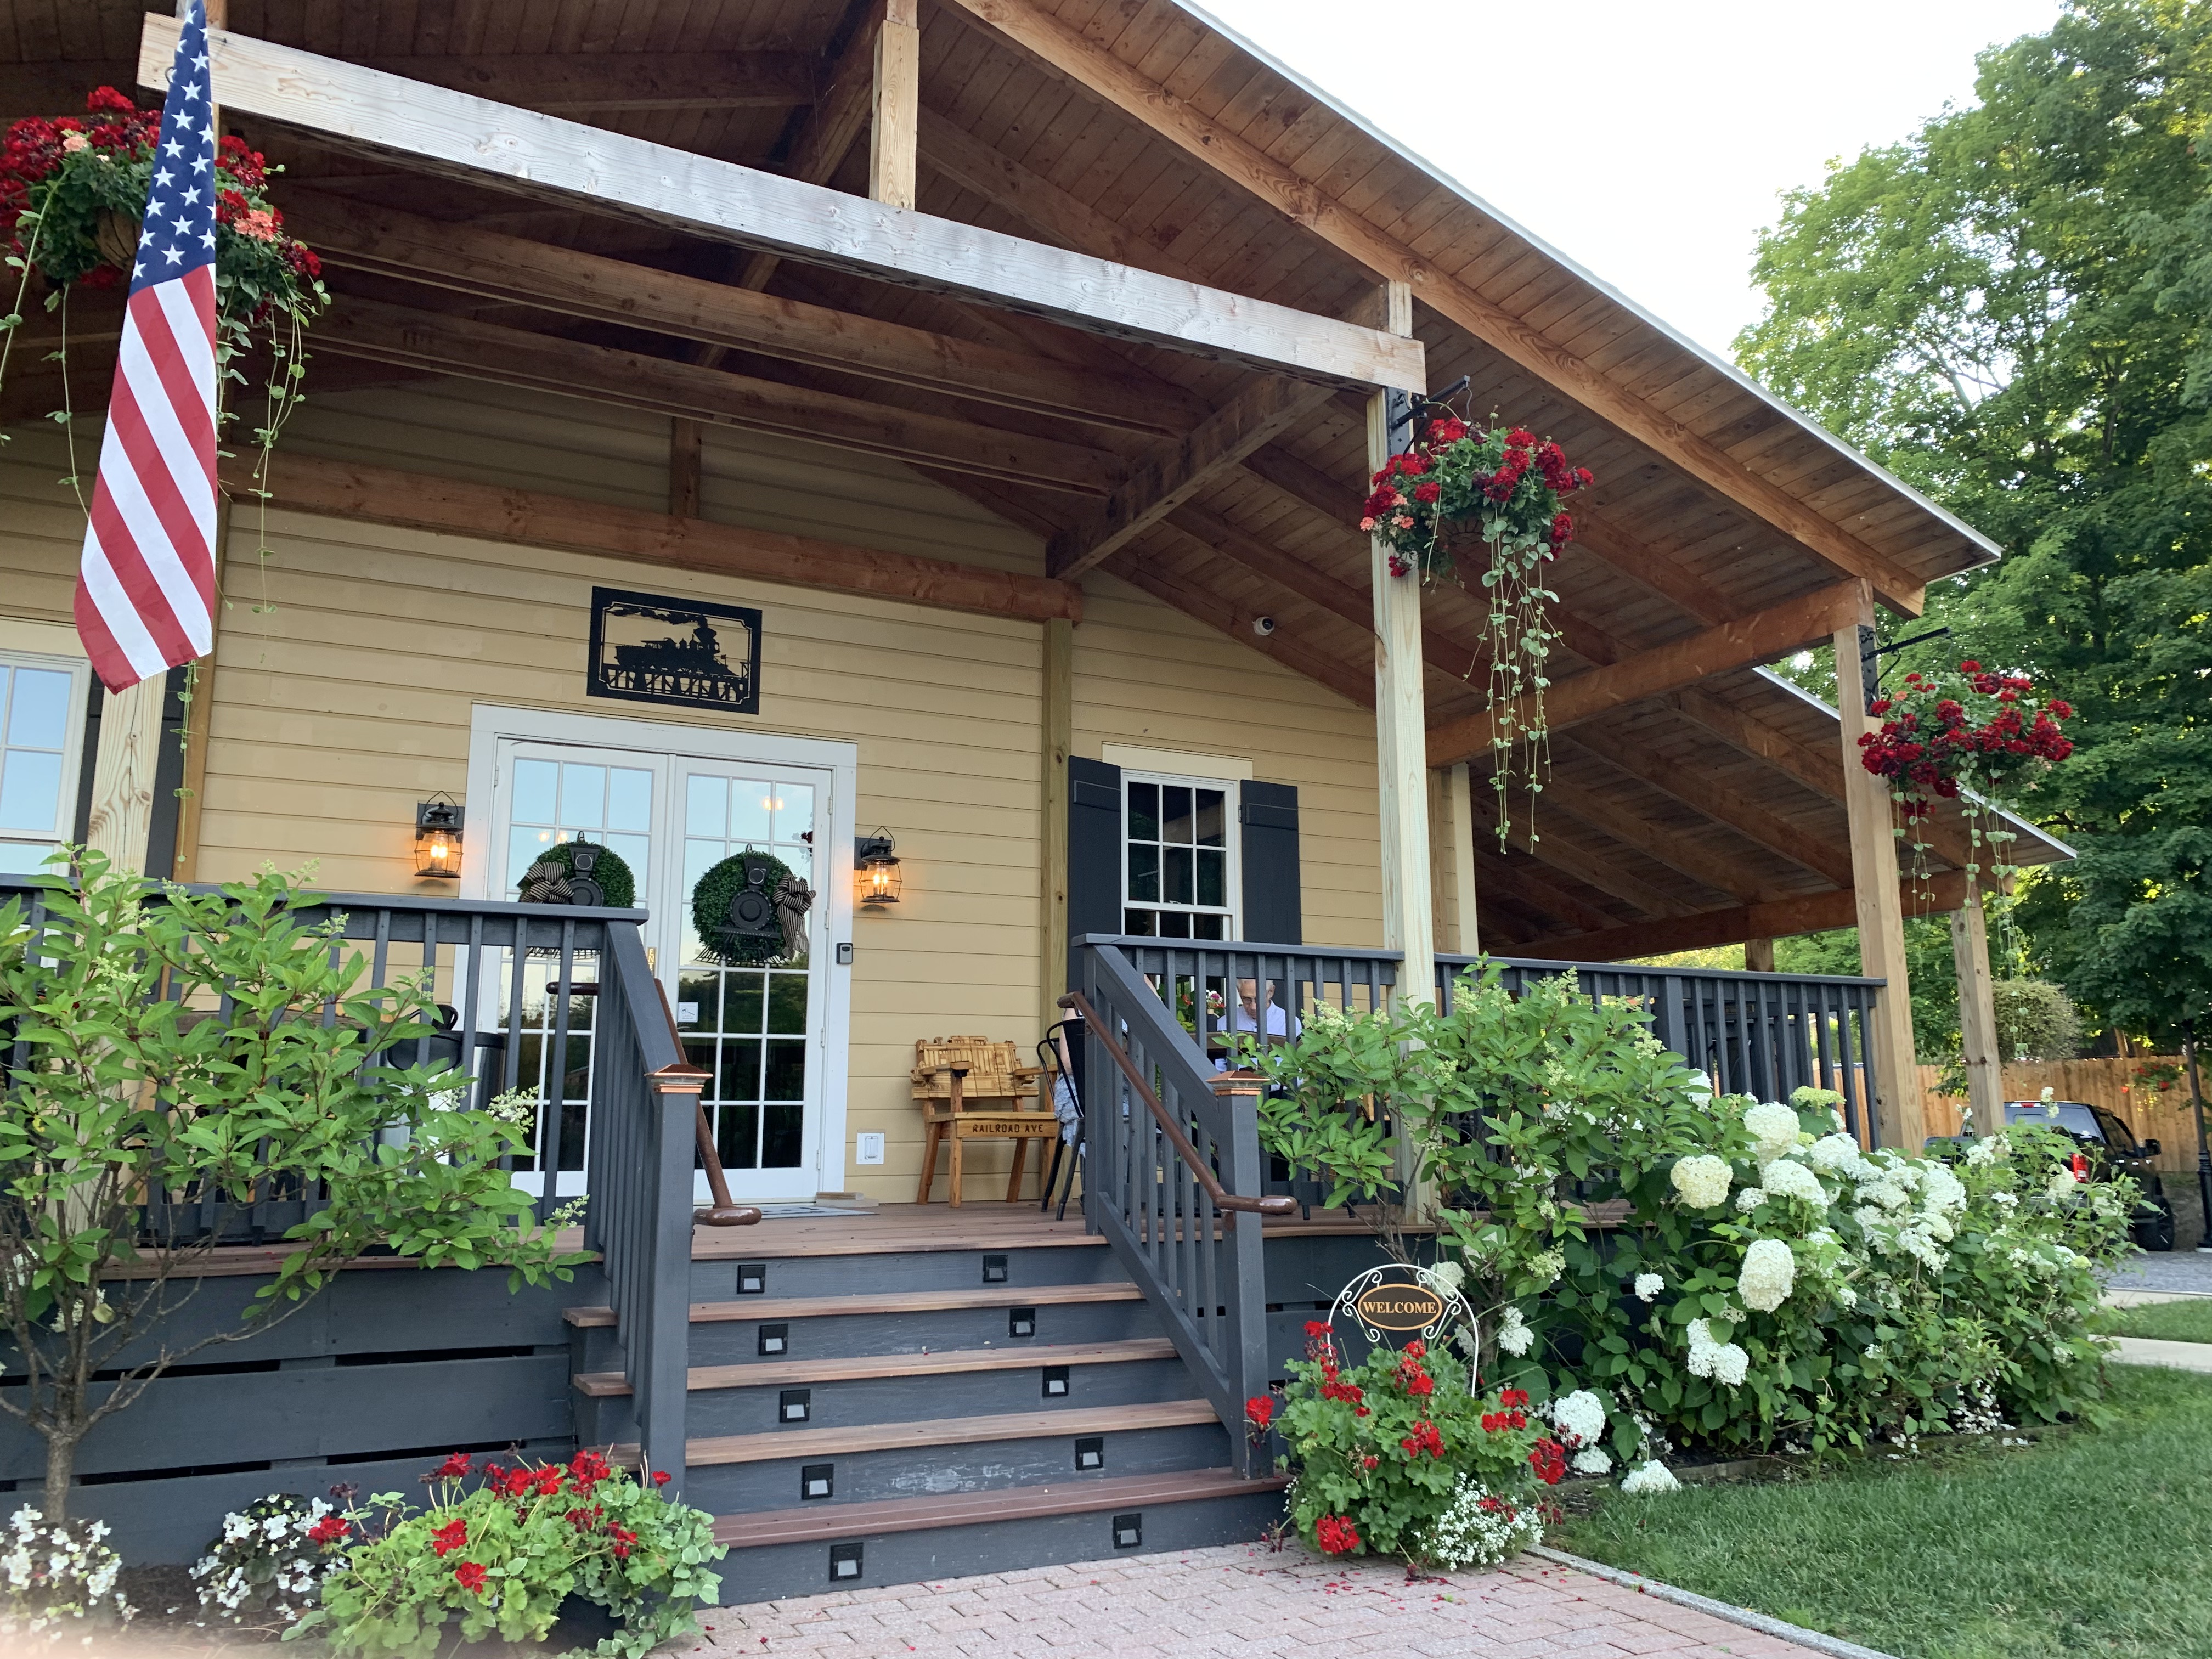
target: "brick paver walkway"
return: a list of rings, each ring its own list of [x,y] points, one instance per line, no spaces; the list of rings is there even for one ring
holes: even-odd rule
[[[1526,1558],[1501,1569],[1408,1583],[1403,1568],[1390,1563],[1346,1564],[1320,1559],[1293,1543],[1281,1552],[1245,1544],[916,1584],[855,1590],[722,1609],[702,1620],[714,1628],[695,1651],[792,1659],[1266,1659],[1317,1654],[1404,1656],[1410,1659],[1602,1659],[1656,1654],[1686,1659],[1822,1659],[1812,1650],[1583,1574]]]

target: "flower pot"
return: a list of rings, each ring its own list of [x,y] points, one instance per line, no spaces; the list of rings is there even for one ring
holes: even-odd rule
[[[108,263],[126,272],[133,267],[142,230],[141,221],[104,209],[99,213],[95,230],[95,241],[102,256]]]

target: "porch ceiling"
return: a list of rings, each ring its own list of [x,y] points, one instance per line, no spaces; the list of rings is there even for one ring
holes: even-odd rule
[[[1431,386],[1469,376],[1468,404],[1555,436],[1599,477],[1561,567],[1562,681],[1864,577],[1887,603],[1917,610],[1920,587],[1991,557],[1990,545],[1229,34],[1169,0],[933,0],[921,7],[921,210],[1333,318],[1364,314],[1382,274],[1412,277]],[[1055,541],[1058,571],[1103,567],[1356,701],[1371,698],[1368,543],[1354,523],[1367,461],[1360,398],[1274,392],[1250,369],[713,242],[347,154],[232,112],[228,124],[286,159],[283,198],[303,234],[332,250],[334,316],[318,333],[318,388],[436,375],[553,385],[685,417],[764,424],[846,444],[866,410],[866,442]],[[228,0],[231,31],[531,106],[677,149],[865,193],[869,0],[463,0],[458,4]],[[1492,854],[1484,915],[1516,949],[1834,892],[1849,866],[1834,718],[1746,663],[1605,710],[1560,738],[1535,849]],[[73,108],[93,84],[134,82],[143,17],[169,0],[0,0],[0,120]],[[1301,411],[1237,465],[1212,466],[1176,508],[1101,549],[1090,529],[1132,477],[1155,477],[1234,409],[1266,410]],[[1431,725],[1478,712],[1483,605],[1447,583],[1425,602]],[[0,420],[49,408],[52,390],[33,374],[0,394]],[[1967,857],[1956,818],[1938,822],[1938,868]],[[2063,856],[2055,842],[2027,839],[2019,862]]]

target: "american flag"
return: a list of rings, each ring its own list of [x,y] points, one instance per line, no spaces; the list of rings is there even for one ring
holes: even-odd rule
[[[114,692],[205,653],[211,647],[216,529],[216,137],[204,0],[191,0],[164,106],[75,599],[76,626],[93,666]]]

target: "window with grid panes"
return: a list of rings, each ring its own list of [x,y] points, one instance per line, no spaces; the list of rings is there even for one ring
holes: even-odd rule
[[[1235,843],[1230,822],[1233,786],[1222,782],[1124,773],[1124,930],[1129,934],[1172,938],[1230,939],[1237,937]]]
[[[797,958],[760,968],[724,966],[706,961],[687,906],[678,980],[678,1020],[688,1059],[713,1074],[703,1101],[724,1166],[732,1170],[796,1168],[803,1162],[811,1002],[816,994],[812,964],[804,945]],[[688,893],[713,866],[750,849],[770,854],[811,885],[814,880],[815,788],[810,784],[691,772],[684,780],[684,888]]]
[[[35,654],[0,653],[0,874],[24,875],[40,873],[45,860],[71,835],[77,796],[76,785],[89,683],[88,667],[78,661]]]

